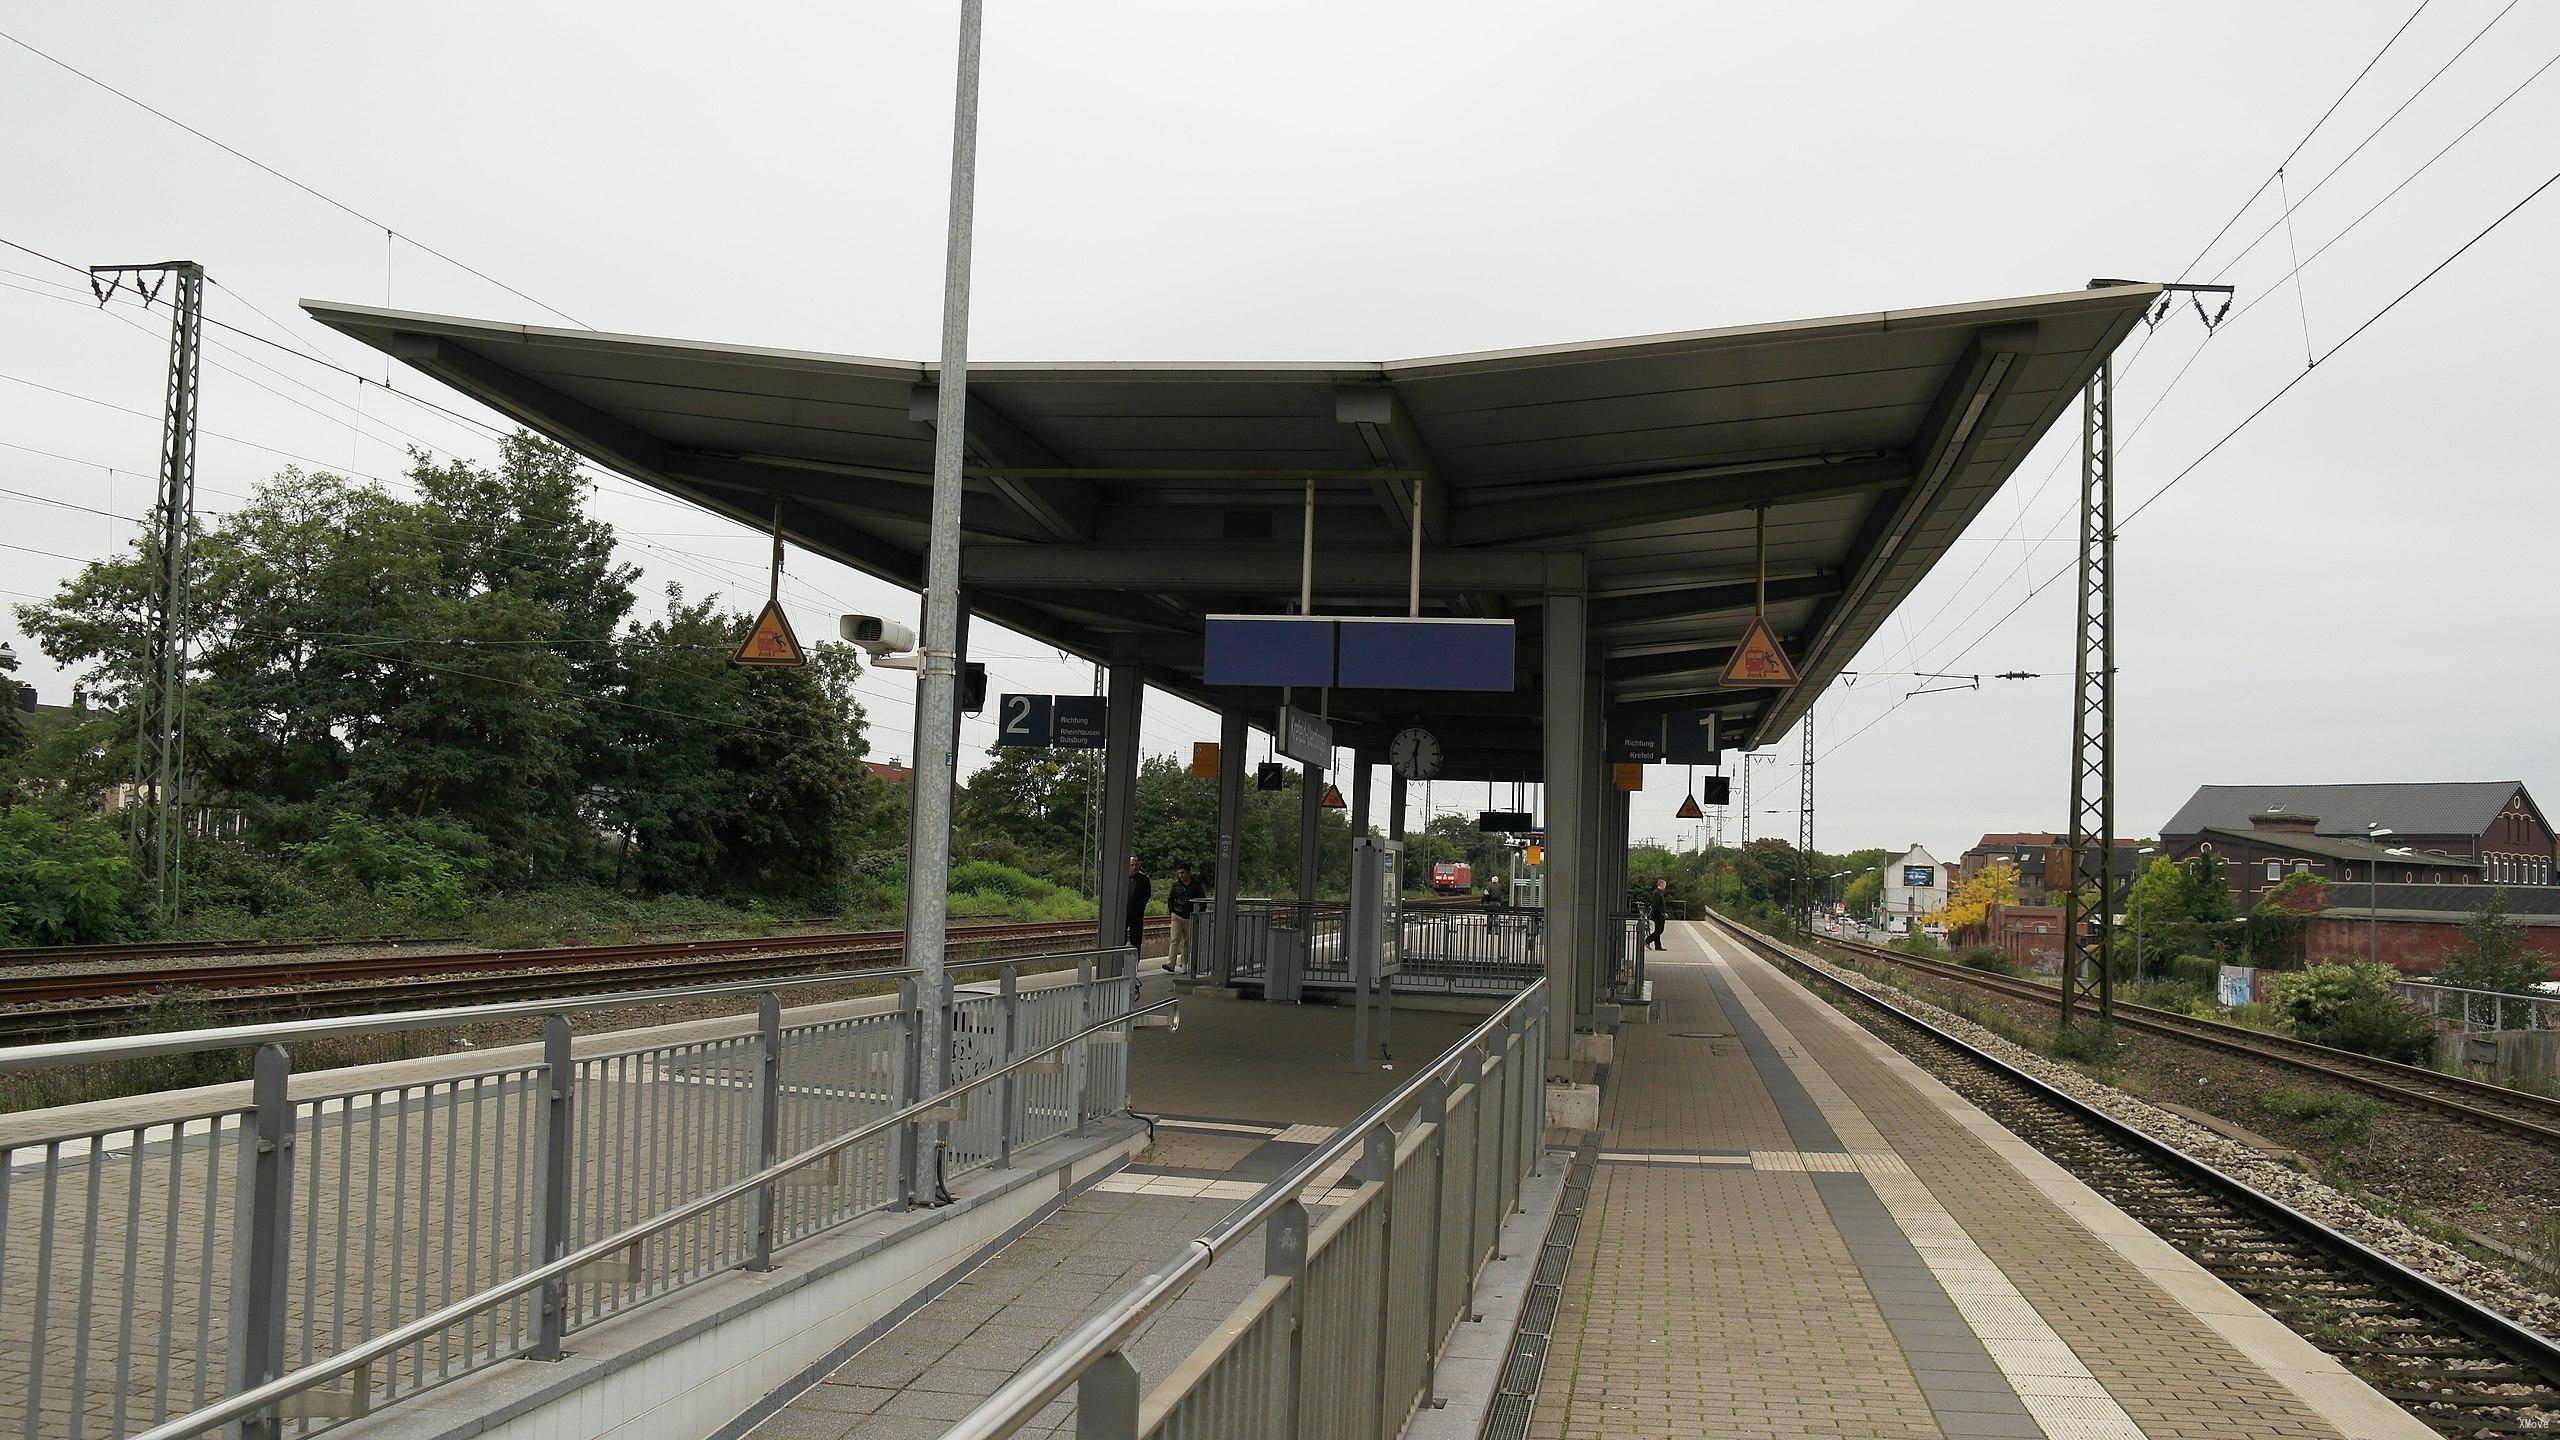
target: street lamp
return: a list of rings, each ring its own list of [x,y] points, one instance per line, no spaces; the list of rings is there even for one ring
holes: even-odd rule
[[[2369,963],[2378,964],[2378,909],[2379,875],[2378,860],[2368,857],[2369,933]],[[2365,835],[2369,842],[2376,842],[2395,833],[2391,828],[2379,826],[2378,822],[2367,825]]]

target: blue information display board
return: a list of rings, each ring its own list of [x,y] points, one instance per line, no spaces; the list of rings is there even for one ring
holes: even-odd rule
[[[1335,621],[1326,618],[1214,615],[1206,617],[1204,636],[1204,682],[1212,686],[1321,687],[1335,684]]]
[[[1510,620],[1432,619],[1382,619],[1346,617],[1339,620],[1337,684],[1344,688],[1480,691],[1510,692],[1515,686],[1515,627]]]

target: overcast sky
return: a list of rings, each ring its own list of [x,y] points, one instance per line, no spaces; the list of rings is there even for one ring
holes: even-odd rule
[[[2121,511],[2133,509],[2306,366],[2339,340],[2552,174],[2560,109],[2559,9],[2494,0],[2434,0],[2284,169],[2293,223],[2266,181],[2411,10],[2411,0],[2102,7],[2016,4],[1025,3],[988,4],[972,352],[979,359],[1375,360],[2070,290],[2097,276],[2234,281],[2244,309],[2208,344],[2190,312],[2122,351]],[[910,358],[936,350],[956,5],[192,6],[0,4],[0,27],[411,238],[399,240],[12,45],[0,44],[0,237],[77,264],[192,257],[216,278],[207,313],[379,375],[382,360],[300,317],[300,296],[404,307],[599,329]],[[2560,198],[2546,194],[2437,276],[2122,529],[2118,831],[2151,834],[2197,783],[2521,778],[2556,802],[2552,447],[2530,436],[2552,413]],[[1925,844],[1950,859],[1983,831],[2060,827],[2068,799],[2072,596],[2066,569],[2078,462],[2067,423],[2024,467],[1817,711],[1820,846]],[[98,314],[44,261],[0,250],[0,486],[56,503],[1,495],[0,602],[40,595],[133,529],[76,506],[136,515],[149,503],[166,343],[161,319]],[[393,477],[409,444],[487,457],[486,434],[217,330],[204,379],[203,508],[219,513],[290,457]],[[647,580],[760,600],[765,539],[621,481],[596,496]],[[849,608],[913,616],[913,597],[799,553],[786,596],[807,636]],[[1029,640],[977,632],[1000,689],[1081,690],[1091,676]],[[1794,835],[1797,748],[1790,739],[1757,771],[1761,832]],[[911,682],[866,677],[878,755],[907,754]],[[1204,713],[1154,696],[1145,743],[1167,753],[1216,734]],[[1686,842],[1676,772],[1655,771],[1634,830]],[[1925,669],[2044,676],[1904,699]],[[7,618],[0,627],[47,701],[70,687]],[[2523,90],[2376,211],[2358,218],[2521,84]],[[2256,199],[2192,274],[2186,268],[2254,191]],[[539,304],[418,249],[433,246]],[[973,766],[992,728],[963,736]]]

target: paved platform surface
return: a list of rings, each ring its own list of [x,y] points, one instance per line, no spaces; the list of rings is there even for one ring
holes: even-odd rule
[[[1274,1005],[1195,992],[1184,999],[1180,1029],[1136,1032],[1131,1087],[1133,1110],[1160,1118],[1154,1147],[1134,1164],[1082,1193],[945,1290],[751,1432],[756,1440],[927,1440],[938,1436],[1042,1349],[1226,1216],[1398,1083],[1404,1071],[1349,1068],[1351,1011],[1328,1005]],[[1261,1241],[1250,1236],[1138,1333],[1128,1352],[1147,1384],[1174,1367],[1262,1279]],[[1478,1022],[1472,1015],[1400,1010],[1395,1021],[1396,1055],[1434,1058]],[[1024,1434],[1072,1435],[1072,1398],[1054,1403]],[[1341,1181],[1351,1162],[1347,1156],[1307,1194],[1311,1218],[1325,1211],[1317,1196]]]
[[[2419,1437],[2431,1433],[1764,960],[1694,924],[1678,924],[1651,968],[1658,1008],[1651,1024],[1626,1027],[1604,1097],[1595,1180],[1568,1274],[1529,1432],[1540,1440],[1630,1437],[2181,1437],[2194,1436]]]

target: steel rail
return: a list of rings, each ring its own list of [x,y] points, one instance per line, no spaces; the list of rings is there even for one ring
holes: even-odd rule
[[[800,956],[810,952],[873,950],[903,946],[904,931],[892,930],[647,941],[601,945],[576,945],[332,957],[278,962],[42,973],[7,977],[10,994],[25,1002],[105,1000],[181,987],[214,990],[271,988],[337,981],[431,979],[485,972],[539,974],[620,963],[641,964],[746,955]],[[1090,928],[1090,921],[982,923],[953,929],[953,937],[973,942],[1019,938],[1047,938]]]
[[[611,992],[599,994],[156,1033],[82,1039],[0,1048],[0,1073],[42,1069],[361,1034],[447,1027],[575,1012],[778,992],[864,980],[912,978],[921,972],[909,967],[882,968]],[[986,970],[1033,960],[1071,960],[1130,954],[1127,946],[955,962],[951,970]]]
[[[1068,1389],[1095,1363],[1122,1347],[1139,1326],[1186,1289],[1219,1258],[1298,1195],[1319,1173],[1364,1143],[1369,1130],[1414,1101],[1428,1085],[1447,1076],[1533,1000],[1546,995],[1543,978],[1514,997],[1384,1097],[1378,1100],[1205,1234],[1188,1241],[1181,1253],[1145,1274],[1134,1287],[1034,1357],[1030,1363],[941,1436],[939,1440],[997,1440],[1015,1434]]]
[[[1794,971],[1831,986],[1956,1050],[1965,1058],[2029,1092],[2032,1097],[2096,1127],[2119,1142],[2286,1228],[2304,1233],[2316,1243],[2372,1271],[2419,1302],[2486,1331],[2560,1376],[2560,1340],[2545,1336],[2419,1272],[2219,1168],[1941,1028],[1890,999],[1812,965],[1780,943],[1710,912],[1706,921]]]
[[[2339,1083],[2544,1143],[2560,1145],[2560,1103],[2522,1091],[2330,1047],[2293,1037],[2192,1017],[2118,999],[2115,1022],[2128,1028],[2300,1070]],[[1821,942],[1927,975],[1990,992],[2059,1006],[2059,994],[2038,983],[1856,942],[1823,936]],[[2425,1086],[2456,1090],[2517,1109],[2552,1116],[2549,1122],[2428,1092]]]
[[[689,1220],[744,1197],[787,1176],[895,1127],[925,1118],[957,1096],[1007,1076],[1070,1045],[1182,1002],[1179,995],[1097,1022],[957,1086],[950,1087],[669,1210],[338,1353],[133,1436],[127,1440],[177,1440],[256,1415],[301,1392],[371,1364],[494,1307],[527,1294],[586,1265],[609,1258]]]

